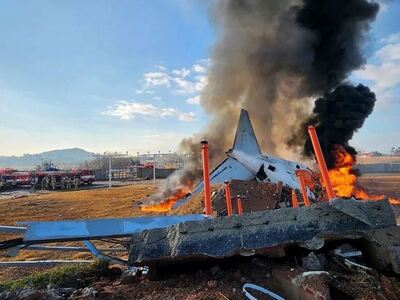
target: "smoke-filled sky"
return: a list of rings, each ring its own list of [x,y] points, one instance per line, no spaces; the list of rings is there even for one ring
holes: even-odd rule
[[[201,130],[209,119],[199,104],[199,96],[207,83],[207,71],[212,65],[212,50],[218,36],[209,13],[208,4],[215,1],[162,0],[158,1],[48,1],[35,2],[27,1],[0,1],[0,155],[6,155],[39,152],[56,148],[81,147],[89,151],[100,152],[108,150],[138,152],[175,150],[181,139]],[[379,150],[387,153],[392,146],[400,146],[400,23],[400,1],[385,1],[367,36],[363,52],[367,62],[364,68],[352,73],[350,79],[357,83],[367,84],[376,94],[377,99],[374,110],[361,129],[353,138],[352,145],[363,151]]]

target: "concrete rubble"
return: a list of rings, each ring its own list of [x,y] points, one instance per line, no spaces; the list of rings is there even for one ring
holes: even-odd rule
[[[225,258],[237,255],[246,256],[260,254],[270,257],[284,257],[287,249],[295,246],[312,251],[323,249],[325,245],[340,241],[356,241],[364,245],[365,256],[369,257],[377,270],[391,270],[400,275],[399,245],[400,235],[391,206],[387,201],[360,201],[345,199],[336,199],[330,202],[320,203],[307,207],[278,209],[228,217],[220,217],[199,221],[184,222],[167,228],[147,230],[133,235],[129,256],[129,264],[146,264],[153,265],[171,262],[183,262],[195,259],[200,260],[206,260],[210,258]]]
[[[234,213],[238,213],[236,198],[238,194],[241,197],[243,205],[243,211],[248,212],[262,211],[291,206],[290,203],[291,189],[285,186],[282,186],[282,183],[278,184],[263,182],[259,182],[255,180],[245,181],[247,180],[231,180],[230,184],[231,194],[233,198],[232,203]],[[221,188],[212,198],[212,203],[214,211],[217,211],[219,215],[226,215],[226,200],[224,188]]]

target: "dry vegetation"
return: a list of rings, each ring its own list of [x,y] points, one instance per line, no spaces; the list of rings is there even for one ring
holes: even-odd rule
[[[400,174],[366,174],[360,177],[359,176],[359,181],[362,186],[363,187],[370,192],[378,194],[383,194],[387,196],[393,197],[400,198]]]
[[[0,200],[0,225],[17,225],[16,223],[20,221],[40,221],[96,218],[129,217],[149,214],[140,211],[134,204],[139,201],[145,198],[150,194],[154,193],[156,189],[153,184],[147,183],[136,183],[132,185],[120,187],[115,187],[111,189],[98,189],[48,193],[35,195],[17,199],[4,199]],[[13,260],[63,259],[94,259],[89,253],[35,251],[20,251],[17,257],[7,257],[6,251],[0,251],[0,261]],[[35,272],[39,269],[21,268],[0,268],[0,281],[6,278],[18,278]],[[63,245],[83,245],[79,242],[70,242]],[[0,241],[10,237],[9,235],[5,236],[0,234]]]
[[[201,192],[198,194],[193,196],[191,200],[187,202],[178,208],[172,211],[171,210],[171,214],[181,215],[184,214],[192,214],[203,213],[204,207],[204,194],[205,193]],[[211,194],[212,196],[214,192],[216,192],[224,186],[220,184],[216,184],[211,186]]]
[[[97,189],[49,193],[45,194],[39,194],[17,199],[8,199],[0,201],[0,224],[7,225],[15,225],[16,222],[21,221],[60,220],[94,218],[119,217],[127,217],[144,214],[132,206],[135,202],[145,198],[150,194],[154,193],[155,187],[150,182],[137,184],[109,189]]]

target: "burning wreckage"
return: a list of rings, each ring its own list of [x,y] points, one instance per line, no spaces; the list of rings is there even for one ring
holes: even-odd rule
[[[363,243],[366,256],[374,258],[375,267],[379,270],[391,269],[399,275],[400,252],[395,238],[399,233],[393,210],[388,199],[379,196],[371,196],[375,201],[365,199],[361,201],[350,197],[341,198],[335,196],[337,186],[331,183],[330,176],[332,171],[328,171],[325,162],[314,127],[310,127],[309,131],[321,175],[320,184],[317,176],[304,165],[267,155],[262,155],[247,112],[242,109],[233,146],[227,153],[228,157],[208,175],[207,143],[203,141],[203,170],[204,180],[195,187],[192,193],[174,203],[173,208],[178,208],[193,200],[196,194],[204,190],[205,212],[209,217],[205,220],[180,223],[170,227],[148,230],[134,234],[130,250],[129,263],[134,264],[144,264],[167,263],[192,259],[225,258],[230,256],[262,254],[268,256],[285,256],[285,249],[295,246],[314,251],[322,250],[326,245],[340,243],[341,240]],[[225,183],[224,187],[210,195],[210,184],[219,185]],[[232,200],[236,200],[237,208],[235,209]]]
[[[310,253],[307,257],[320,253],[330,253],[338,264],[345,268],[347,272],[400,274],[400,233],[389,198],[378,201],[336,197],[336,185],[331,182],[314,128],[310,127],[310,134],[321,173],[321,180],[304,165],[261,154],[247,111],[242,109],[233,146],[227,153],[228,158],[209,174],[207,144],[203,141],[203,170],[204,180],[197,185],[192,194],[177,200],[173,207],[177,208],[194,200],[195,195],[204,190],[205,214],[177,215],[114,219],[81,220],[20,223],[21,227],[0,226],[0,231],[25,234],[23,238],[4,241],[0,245],[0,249],[8,249],[10,254],[16,254],[20,249],[33,250],[89,251],[96,256],[114,263],[125,265],[133,271],[157,270],[166,266],[233,257],[259,255],[272,258],[281,258],[296,249],[302,253]],[[129,253],[128,261],[102,253],[123,251],[123,248],[97,249],[91,239],[126,238],[121,243]],[[16,261],[10,262],[0,262],[0,266],[31,266],[64,263],[68,261]],[[45,246],[40,244],[83,240],[84,247]],[[330,274],[318,268],[308,268],[314,276]],[[211,184],[223,186],[216,194],[210,195]],[[260,288],[254,285],[246,288]]]

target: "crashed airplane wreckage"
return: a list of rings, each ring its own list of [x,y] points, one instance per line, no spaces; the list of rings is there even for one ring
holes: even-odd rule
[[[247,111],[242,109],[240,115],[235,137],[233,147],[226,152],[228,158],[226,159],[210,173],[209,179],[210,184],[224,183],[233,179],[242,180],[251,180],[255,179],[261,182],[277,183],[280,182],[292,189],[301,190],[298,177],[303,175],[303,177],[311,173],[307,166],[296,162],[286,160],[270,155],[262,154],[256,137]],[[190,200],[194,195],[200,193],[205,187],[202,180],[194,189],[191,194],[176,202],[173,208],[177,208]],[[306,190],[302,191],[306,193],[309,198],[314,199],[313,193],[306,187]],[[207,141],[202,141],[203,148],[207,147]]]
[[[131,270],[148,266],[156,268],[160,265],[211,259],[220,259],[239,255],[246,256],[258,254],[274,257],[285,255],[286,248],[298,247],[312,251],[322,249],[331,243],[354,241],[361,245],[372,267],[400,274],[400,234],[391,205],[387,200],[371,201],[336,198],[330,184],[322,154],[315,133],[311,127],[310,132],[328,201],[317,203],[310,203],[316,201],[301,174],[309,172],[305,166],[276,158],[261,155],[247,112],[242,110],[233,149],[228,152],[228,158],[210,174],[208,170],[207,144],[203,142],[203,170],[204,180],[196,187],[195,192],[204,188],[205,192],[204,203],[206,214],[143,217],[90,220],[75,220],[40,222],[23,222],[21,227],[0,226],[0,232],[24,234],[22,238],[9,240],[0,243],[0,249],[9,249],[9,253],[14,255],[20,250],[91,251],[97,257],[128,266]],[[233,216],[229,185],[226,185],[228,216],[213,216],[210,193],[210,183],[229,181],[233,179],[248,180],[255,178],[259,180],[280,183],[294,190],[301,190],[304,206],[293,203],[291,207],[244,213],[238,206],[238,214]],[[90,240],[105,240],[112,238],[129,238],[121,242],[122,248],[97,249]],[[65,261],[13,262],[0,262],[0,266],[28,266],[42,264],[67,263]],[[84,247],[43,246],[40,244],[83,240]],[[124,251],[129,251],[128,261],[102,253]],[[190,200],[187,196],[181,203]]]

